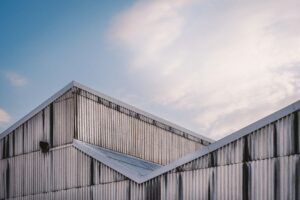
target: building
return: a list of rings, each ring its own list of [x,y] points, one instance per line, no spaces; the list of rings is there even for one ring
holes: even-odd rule
[[[300,156],[299,115],[300,101],[286,107],[216,142],[208,138],[202,136],[93,90],[76,82],[72,82],[65,87],[5,131],[0,136],[0,199],[118,199],[161,199],[165,200],[172,199],[182,200],[187,199],[227,200],[236,199],[253,200],[264,199],[300,200]]]

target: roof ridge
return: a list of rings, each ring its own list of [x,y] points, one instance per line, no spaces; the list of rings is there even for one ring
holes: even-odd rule
[[[78,82],[73,80],[68,84],[45,101],[27,114],[22,118],[13,124],[8,128],[1,133],[0,134],[0,139],[4,138],[4,137],[10,133],[22,124],[28,120],[47,106],[73,87],[76,87],[80,89],[84,90],[102,98],[112,102],[116,104],[140,114],[141,114],[149,118],[176,129],[194,137],[201,140],[211,143],[215,142],[215,141],[211,139],[201,135],[182,127],[175,124],[164,119],[151,114],[121,101],[109,96],[102,93],[96,90],[90,88]]]
[[[209,138],[204,136],[185,128],[178,125],[162,118],[154,115],[138,108],[129,104],[126,103],[107,95],[100,92],[82,84],[78,82],[74,81],[72,81],[72,82],[76,88],[77,87],[81,89],[89,92],[95,95],[112,102],[116,104],[140,114],[141,114],[149,118],[157,121],[161,123],[176,129],[190,135],[194,137],[208,142],[211,143],[215,142],[215,140]]]
[[[14,123],[8,128],[1,133],[0,134],[0,139],[4,138],[7,135],[17,128],[25,122],[31,118],[46,107],[55,100],[73,87],[75,81],[72,81],[69,83],[64,87],[55,93],[50,97],[42,103],[27,114],[23,117]]]

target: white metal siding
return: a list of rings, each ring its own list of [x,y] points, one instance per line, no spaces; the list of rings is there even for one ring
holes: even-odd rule
[[[81,90],[77,97],[77,111],[78,139],[86,142],[127,154],[131,155],[160,164],[166,164],[181,157],[186,154],[194,151],[202,147],[203,145],[199,143],[151,124],[124,113],[98,102],[98,97]]]

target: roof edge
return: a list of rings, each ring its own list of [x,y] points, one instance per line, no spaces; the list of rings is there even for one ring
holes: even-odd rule
[[[102,98],[124,107],[135,112],[143,115],[157,121],[186,133],[196,138],[206,141],[210,143],[214,143],[215,141],[211,139],[196,133],[192,131],[177,125],[173,123],[144,111],[133,106],[106,95],[102,93],[88,87],[80,83],[73,80],[68,84],[53,95],[37,107],[30,112],[1,133],[0,134],[0,140],[6,136],[11,132],[17,128],[22,124],[31,118],[51,103],[66,92],[73,87],[76,87],[91,93]]]
[[[198,158],[208,154],[226,145],[247,135],[257,130],[294,112],[300,110],[300,100],[299,100],[283,108],[278,111],[263,118],[237,131],[219,140],[218,141],[200,149],[174,161],[154,171],[143,178],[140,183],[142,183],[165,173],[190,162]]]
[[[75,81],[74,82],[74,86],[91,93],[102,98],[112,102],[123,107],[133,111],[137,113],[141,114],[151,119],[155,120],[164,124],[168,126],[172,127],[190,135],[196,138],[206,141],[210,143],[214,143],[216,141],[214,140],[187,129],[162,118],[151,114],[136,107],[129,104],[123,102],[112,97],[106,95],[98,91],[88,87],[82,84]]]
[[[11,125],[10,127],[3,131],[0,135],[0,140],[6,136],[11,132],[17,128],[31,118],[42,110],[59,97],[69,90],[74,86],[74,81],[72,81],[49,98],[37,107],[31,111],[26,115],[20,119],[16,122]]]

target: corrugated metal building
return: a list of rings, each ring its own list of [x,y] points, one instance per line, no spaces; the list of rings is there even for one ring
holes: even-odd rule
[[[190,199],[229,200],[234,199],[257,200],[300,199],[300,158],[299,115],[300,101],[293,104],[234,133],[216,142],[131,106],[111,98],[78,83],[73,81],[0,135],[0,199],[122,199],[126,200],[133,199]]]

